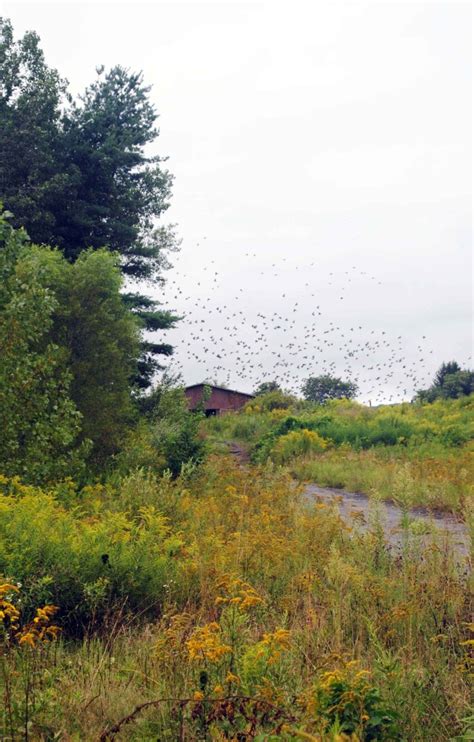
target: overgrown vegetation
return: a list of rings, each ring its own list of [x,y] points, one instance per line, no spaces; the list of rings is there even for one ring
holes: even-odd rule
[[[79,101],[72,101],[58,72],[48,67],[34,32],[15,42],[10,22],[0,20],[0,195],[12,211],[0,213],[0,737],[7,742],[24,740],[249,741],[371,742],[469,740],[474,732],[468,696],[473,672],[468,559],[444,531],[412,529],[405,518],[399,546],[387,542],[376,500],[392,498],[406,510],[414,504],[451,509],[471,525],[473,415],[472,372],[444,363],[430,389],[419,393],[416,403],[370,408],[345,399],[356,394],[356,385],[331,376],[309,378],[301,401],[271,382],[260,383],[256,396],[240,413],[206,419],[202,410],[191,414],[179,379],[155,378],[160,355],[170,355],[172,347],[143,333],[171,327],[178,317],[124,283],[124,277],[161,281],[166,251],[177,248],[173,229],[153,226],[168,204],[172,176],[144,149],[156,139],[156,114],[141,76],[118,67],[99,75]],[[376,497],[367,524],[343,521],[337,509],[311,499],[297,480],[361,490]],[[222,453],[232,441],[251,452],[250,465]]]
[[[232,739],[240,734],[247,739],[445,740],[463,731],[468,713],[470,617],[466,577],[449,545],[433,536],[437,548],[424,549],[414,533],[407,531],[402,552],[388,551],[376,519],[367,531],[347,527],[332,508],[304,503],[285,471],[267,467],[251,471],[235,465],[226,457],[217,457],[198,470],[173,480],[138,471],[112,485],[77,489],[72,482],[48,493],[5,479],[2,484],[0,570],[19,590],[8,597],[21,613],[19,624],[26,625],[34,618],[38,605],[59,605],[53,622],[64,630],[58,641],[19,645],[4,617],[3,675],[5,704],[2,713],[2,735],[20,740],[24,735],[26,717],[31,738],[126,739]]]
[[[293,400],[293,404],[283,408],[268,408],[265,400],[276,394],[272,392],[251,402],[242,413],[209,420],[207,425],[212,441],[238,439],[251,450],[253,462],[261,463],[270,460],[278,464],[286,463],[297,477],[326,486],[339,487],[392,499],[398,482],[405,480],[406,504],[448,509],[462,514],[464,506],[472,494],[473,467],[472,442],[474,435],[473,413],[474,397],[464,397],[457,400],[440,400],[428,405],[403,404],[370,408],[348,400],[332,401],[324,405],[313,405]]]

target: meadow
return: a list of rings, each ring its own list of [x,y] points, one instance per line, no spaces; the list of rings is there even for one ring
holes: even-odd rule
[[[472,586],[468,553],[441,527],[412,527],[410,507],[447,511],[466,532],[472,525],[474,372],[451,360],[441,365],[428,389],[415,388],[433,361],[416,360],[400,334],[389,361],[390,333],[360,326],[352,342],[330,303],[306,326],[311,292],[334,285],[317,264],[311,276],[292,241],[290,261],[267,252],[267,266],[258,264],[266,302],[253,325],[254,300],[244,300],[249,269],[257,276],[243,232],[238,234],[239,249],[217,270],[227,240],[184,241],[183,267],[165,287],[165,276],[181,243],[177,227],[166,220],[174,180],[157,139],[159,113],[150,81],[127,66],[97,67],[93,80],[78,97],[69,90],[68,75],[50,66],[36,31],[16,36],[10,19],[0,18],[0,553],[0,735],[2,742],[293,742],[465,742],[474,740]],[[205,397],[192,415],[174,367],[190,378],[196,373],[258,383],[257,395],[239,413],[205,419]],[[397,377],[415,393],[414,403],[370,408],[347,400],[327,401],[358,394],[356,382],[325,375],[299,378],[314,365],[343,366],[351,358],[370,358],[374,399],[382,399]],[[370,499],[365,523],[357,515],[343,519],[337,506],[309,497],[307,482],[365,492]],[[397,502],[404,515],[395,541],[387,538],[381,503],[383,499]],[[281,391],[277,383],[262,379],[272,367],[306,402]],[[286,290],[276,306],[269,290],[279,271]],[[57,12],[51,42],[70,37],[70,17],[63,33]],[[281,353],[272,329],[296,334]],[[296,270],[307,283],[294,305]],[[431,315],[412,317],[420,336]],[[105,33],[96,34],[101,56],[111,23],[106,19]],[[374,293],[374,313],[388,300]],[[342,273],[343,264],[334,253],[334,272]],[[340,291],[353,280],[345,269]],[[248,165],[239,155],[223,161]],[[93,58],[81,50],[80,67]],[[182,334],[167,334],[183,321]]]
[[[321,459],[328,467],[336,449],[326,448],[314,430],[300,464],[293,454],[284,465],[270,459],[246,467],[223,452],[209,453],[202,466],[185,466],[177,478],[142,467],[83,487],[70,480],[42,489],[5,476],[0,482],[0,550],[2,642],[1,673],[3,692],[0,733],[3,740],[309,740],[321,742],[376,740],[470,740],[474,731],[470,698],[473,636],[468,563],[441,533],[432,533],[428,547],[408,528],[399,549],[389,549],[375,508],[368,530],[343,522],[335,509],[303,499],[294,471],[308,477]],[[209,436],[208,449],[218,450],[239,424],[242,440],[260,441],[284,420],[280,412],[247,412],[202,423]],[[369,457],[372,469],[385,471],[384,453],[350,449],[344,456]],[[449,449],[444,464],[462,453]],[[416,463],[415,454],[408,451],[406,461]],[[280,447],[279,455],[286,458],[288,449]]]
[[[321,407],[268,393],[248,405],[242,413],[208,420],[207,427],[216,450],[223,450],[223,441],[238,441],[247,448],[255,462],[273,461],[277,465],[286,465],[299,480],[315,482],[320,485],[350,490],[385,499],[394,500],[404,507],[419,506],[453,512],[462,517],[469,515],[473,492],[474,472],[474,399],[473,395],[457,400],[441,400],[429,405],[402,404],[372,408],[347,400],[333,401]]]

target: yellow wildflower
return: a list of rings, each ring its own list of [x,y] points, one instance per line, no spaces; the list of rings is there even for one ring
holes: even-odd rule
[[[186,643],[190,661],[200,661],[205,660],[216,663],[220,661],[224,655],[231,652],[231,647],[222,643],[220,626],[216,622],[212,622],[200,627],[196,628],[191,637]]]

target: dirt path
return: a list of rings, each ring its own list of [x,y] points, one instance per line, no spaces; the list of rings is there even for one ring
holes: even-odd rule
[[[243,465],[249,463],[250,459],[249,454],[246,448],[240,444],[233,441],[225,441],[225,443],[228,447],[229,453],[233,455],[239,463]]]
[[[429,543],[435,540],[442,543],[450,542],[460,556],[468,558],[470,553],[470,539],[466,525],[454,516],[446,513],[431,513],[422,508],[413,508],[408,513],[408,531],[422,543]],[[342,518],[351,525],[357,522],[363,531],[368,527],[374,507],[374,503],[370,498],[363,494],[322,487],[314,484],[310,484],[305,486],[304,495],[308,500],[314,499],[338,507]],[[389,543],[394,546],[400,546],[403,541],[405,530],[403,526],[404,513],[395,503],[388,501],[380,501],[379,510],[383,529]]]
[[[420,507],[411,509],[406,516],[400,507],[389,501],[381,501],[379,505],[380,520],[388,543],[395,547],[402,546],[406,526],[403,521],[408,515],[408,531],[422,544],[428,544],[434,541],[441,544],[449,542],[463,560],[469,559],[471,548],[469,533],[465,524],[453,515],[441,512],[432,512]],[[315,484],[307,484],[304,490],[304,496],[308,501],[317,500],[338,507],[342,518],[349,524],[357,523],[362,530],[366,530],[369,526],[374,508],[374,502],[366,495],[338,489],[322,487]],[[234,441],[224,441],[230,452],[242,467],[250,464],[250,457],[247,449],[241,444]]]

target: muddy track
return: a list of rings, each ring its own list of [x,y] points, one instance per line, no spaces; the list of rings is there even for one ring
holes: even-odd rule
[[[234,456],[237,461],[242,465],[250,463],[250,457],[248,452],[246,448],[240,444],[233,441],[225,441],[225,443],[228,447],[229,453]]]
[[[332,488],[321,487],[315,484],[307,484],[304,489],[304,497],[308,502],[318,501],[338,508],[341,516],[345,522],[365,531],[373,521],[377,510],[381,526],[388,541],[393,546],[401,547],[407,535],[423,544],[435,542],[440,546],[449,543],[460,557],[468,558],[470,553],[470,541],[467,525],[452,514],[437,511],[431,512],[425,508],[414,508],[405,512],[392,501],[381,501],[377,503],[366,495]]]
[[[407,533],[421,544],[427,544],[435,541],[440,545],[449,543],[460,557],[468,560],[471,550],[470,538],[466,524],[454,515],[440,511],[433,512],[421,507],[414,508],[405,513],[397,504],[391,501],[382,501],[376,506],[374,501],[366,495],[333,488],[324,487],[311,483],[304,486],[304,497],[307,502],[318,501],[338,508],[341,516],[346,523],[366,531],[374,517],[376,507],[383,530],[389,544],[399,548],[403,543]],[[249,452],[244,446],[234,441],[225,441],[229,452],[243,467],[250,463]]]

